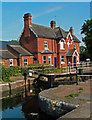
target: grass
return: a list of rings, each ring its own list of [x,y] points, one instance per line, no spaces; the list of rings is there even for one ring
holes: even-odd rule
[[[69,95],[65,97],[69,99],[74,98],[79,96],[79,94],[77,93],[71,93],[73,94],[69,94]]]

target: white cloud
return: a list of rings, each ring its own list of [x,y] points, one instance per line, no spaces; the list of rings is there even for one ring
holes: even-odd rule
[[[45,11],[33,16],[33,18],[37,18],[37,17],[41,16],[54,12],[63,8],[64,7],[54,7],[56,8],[52,8],[50,9]]]

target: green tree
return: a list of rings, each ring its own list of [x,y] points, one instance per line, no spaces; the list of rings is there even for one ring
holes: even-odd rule
[[[83,36],[82,40],[85,44],[86,46],[91,59],[92,61],[92,19],[90,20],[85,20],[85,21],[81,29],[81,34],[84,34],[84,38]]]
[[[89,51],[88,53],[87,47],[83,46],[80,46],[80,60],[83,61],[84,61],[88,58],[90,58]]]
[[[11,40],[8,42],[18,42],[18,40]]]
[[[80,54],[86,51],[88,49],[84,46],[80,46]]]

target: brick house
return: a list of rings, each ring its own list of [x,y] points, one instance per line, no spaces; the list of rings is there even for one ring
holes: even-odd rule
[[[80,63],[79,49],[79,45],[80,41],[78,39],[74,34],[73,32],[73,28],[71,26],[69,30],[70,31],[65,31],[61,28],[60,27],[56,27],[56,23],[55,21],[51,21],[50,23],[50,27],[43,26],[35,24],[32,23],[31,20],[32,17],[30,13],[28,13],[24,15],[24,28],[19,38],[19,44],[24,48],[33,54],[34,58],[33,59],[33,63],[38,62],[40,64],[44,63],[45,64],[50,64],[55,66],[56,67],[66,67],[69,62],[73,65],[71,66],[75,66]]]
[[[4,41],[0,41],[1,42],[0,46],[1,44],[0,49],[0,64],[1,62],[4,66],[8,67],[13,66],[21,66],[33,64],[33,55],[28,51],[26,49],[19,45],[19,43]]]

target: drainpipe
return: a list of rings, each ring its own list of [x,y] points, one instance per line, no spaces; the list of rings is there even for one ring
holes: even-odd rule
[[[20,53],[21,65],[22,67],[22,55]]]

